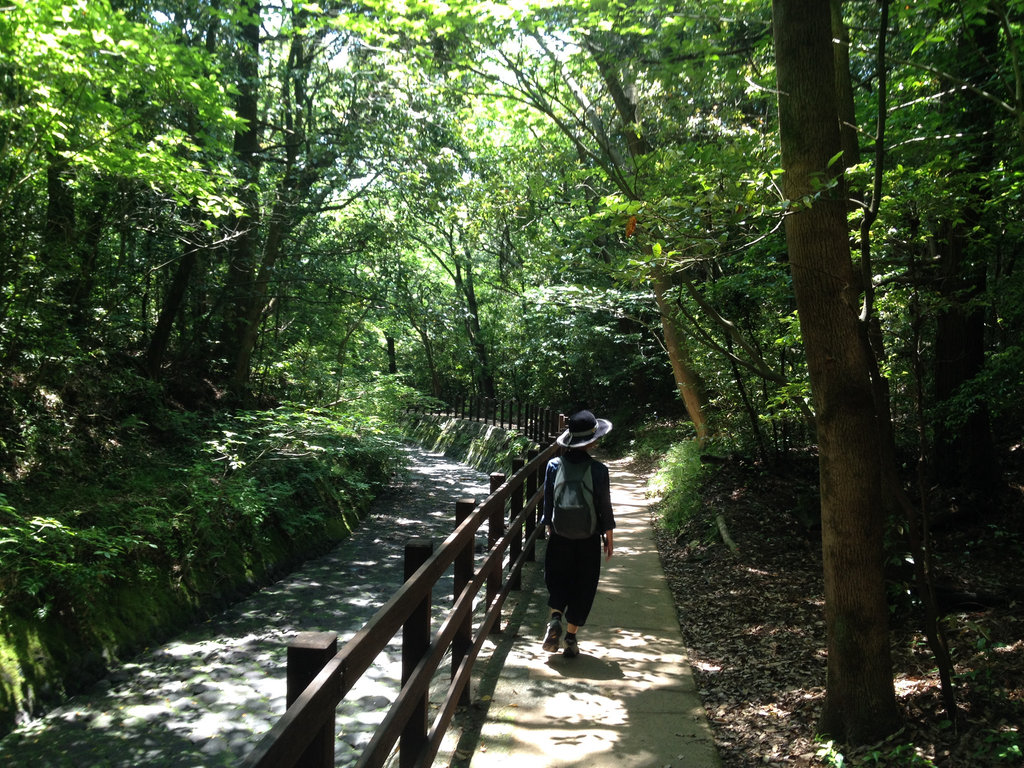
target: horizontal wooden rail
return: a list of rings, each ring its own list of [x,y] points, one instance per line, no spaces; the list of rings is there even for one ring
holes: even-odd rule
[[[403,686],[357,763],[358,768],[377,768],[385,764],[396,743],[400,744],[400,768],[424,768],[434,759],[459,703],[467,700],[472,668],[489,633],[499,627],[502,607],[511,589],[518,588],[524,563],[534,558],[535,542],[544,532],[536,523],[543,495],[543,473],[549,459],[557,452],[554,442],[525,462],[515,462],[512,477],[492,476],[492,493],[463,518],[439,547],[414,569],[403,585],[349,642],[330,658],[241,764],[247,768],[326,768],[333,765],[334,716],[337,706],[399,630],[415,635],[420,629],[409,621],[425,621],[424,642],[413,641],[414,650],[403,648]],[[435,583],[462,555],[463,570],[472,553],[479,528],[489,523],[489,552],[474,573],[472,561],[460,580],[457,563],[454,604],[435,636],[429,637],[429,603]],[[452,651],[451,680],[445,697],[428,731],[425,716],[430,686],[450,647]],[[485,590],[484,614],[473,634],[472,618],[479,591]],[[422,560],[425,543],[421,541],[416,545]],[[507,530],[504,523],[506,507],[510,509]],[[505,569],[505,552],[511,553]],[[330,750],[323,745],[330,738]]]
[[[456,418],[477,421],[517,431],[539,444],[546,444],[553,440],[559,429],[560,421],[560,414],[552,409],[521,402],[516,400],[476,396],[459,396],[447,402],[440,400],[433,401],[432,407],[428,408],[418,405],[411,409],[417,412],[427,412],[439,414],[450,414]]]

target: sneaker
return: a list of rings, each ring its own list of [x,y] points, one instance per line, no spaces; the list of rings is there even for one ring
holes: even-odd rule
[[[554,619],[548,624],[546,635],[542,647],[546,652],[554,653],[558,651],[560,646],[560,641],[563,631],[560,619]]]
[[[577,638],[574,636],[567,636],[565,642],[564,656],[568,658],[574,658],[578,656],[579,652]]]

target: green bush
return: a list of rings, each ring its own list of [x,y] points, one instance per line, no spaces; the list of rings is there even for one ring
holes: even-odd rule
[[[672,533],[677,533],[700,507],[701,503],[700,489],[703,477],[703,468],[700,449],[696,441],[684,441],[671,446],[663,456],[649,484],[650,491],[655,495],[661,496],[662,500],[658,507],[659,513],[659,524]]]

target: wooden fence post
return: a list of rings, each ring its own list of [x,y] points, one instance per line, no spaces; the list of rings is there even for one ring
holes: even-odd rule
[[[470,539],[462,550],[457,554],[454,562],[453,585],[453,602],[457,601],[472,579],[474,570],[475,537]],[[470,611],[457,629],[452,641],[452,654],[451,677],[455,678],[459,667],[473,644],[472,611]],[[476,502],[472,499],[462,499],[456,502],[456,528],[472,513]],[[471,700],[471,688],[468,681],[460,698],[460,704],[469,704]]]
[[[426,654],[430,646],[431,596],[429,590],[422,601],[417,605],[403,625],[402,640],[402,686],[407,682],[418,664]],[[411,768],[427,742],[429,694],[425,693],[410,717],[401,734],[399,748],[399,768]],[[405,576],[406,582],[433,553],[433,541],[426,539],[415,538],[408,541],[405,548]]]
[[[530,539],[543,511],[543,500],[527,517],[526,522],[525,537],[528,542],[526,559],[531,562],[536,561],[536,543]],[[543,477],[545,467],[532,472],[526,477],[526,498],[531,500],[539,488],[538,477]],[[527,462],[532,462],[539,454],[537,450],[532,450],[527,453]],[[538,538],[543,539],[545,534],[543,530],[539,533]]]
[[[520,522],[515,525],[510,542],[509,555],[509,564],[510,568],[519,558],[522,551],[523,533],[523,524]],[[522,512],[524,505],[524,493],[522,485],[518,485],[510,496],[509,521],[514,520]],[[510,589],[521,590],[521,571],[516,571],[510,579]],[[525,462],[521,457],[512,460],[512,474],[514,475],[524,468]]]
[[[323,668],[337,654],[337,632],[302,632],[290,641],[287,648],[286,692],[286,706],[291,706]],[[295,763],[295,768],[333,768],[335,761],[334,739],[335,733],[335,720],[333,716],[316,735],[311,743]]]
[[[504,505],[494,504],[489,515],[488,536],[488,551],[491,551],[504,534]],[[502,575],[502,568],[497,568],[489,573],[486,580],[486,606],[490,607],[501,589]],[[504,473],[491,473],[490,478],[490,489],[492,494],[499,489],[506,479]],[[492,633],[501,633],[501,628],[500,616],[492,628]]]

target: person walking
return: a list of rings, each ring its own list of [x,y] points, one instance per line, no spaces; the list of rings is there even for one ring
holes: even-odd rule
[[[610,497],[610,478],[607,466],[593,458],[589,453],[612,428],[610,420],[596,418],[589,410],[582,410],[569,418],[567,428],[555,441],[563,448],[560,456],[551,459],[546,468],[541,524],[547,527],[548,539],[544,563],[544,574],[550,612],[542,646],[546,652],[555,653],[560,650],[563,631],[563,618],[566,623],[564,655],[570,659],[579,655],[577,633],[586,622],[593,604],[600,576],[602,551],[607,560],[612,556],[615,522]]]

